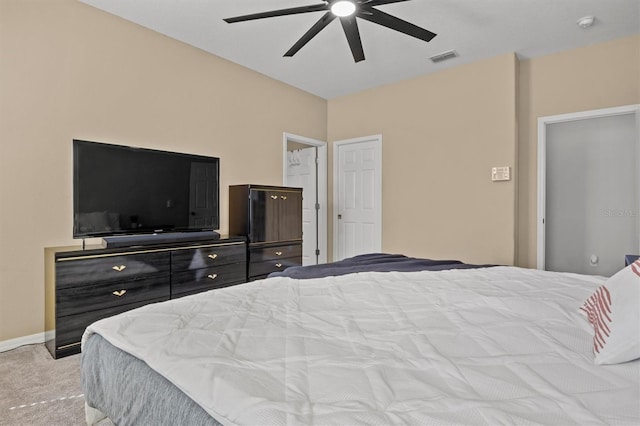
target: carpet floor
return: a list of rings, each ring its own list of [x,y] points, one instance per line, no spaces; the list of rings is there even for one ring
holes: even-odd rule
[[[23,346],[12,350],[0,353],[0,425],[14,426],[61,425],[84,425],[84,400],[80,380],[80,355],[76,355],[54,360],[43,344]]]

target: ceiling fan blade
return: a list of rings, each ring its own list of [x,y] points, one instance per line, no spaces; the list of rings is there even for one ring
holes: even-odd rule
[[[365,59],[362,43],[355,16],[352,15],[347,17],[341,17],[340,21],[347,39],[355,62],[359,62]]]
[[[362,5],[359,12],[357,14],[358,17],[403,33],[428,42],[436,36],[436,34],[432,32],[417,26],[394,16],[390,15],[372,7]]]
[[[320,4],[283,9],[282,9],[258,13],[223,19],[228,23],[233,23],[252,20],[273,17],[312,12],[327,10],[330,8],[328,3],[322,3]]]
[[[330,11],[323,15],[283,56],[290,57],[294,55],[315,36],[324,28],[337,17]]]
[[[411,0],[363,0],[360,4],[366,5],[369,6],[375,6],[393,3],[409,1]]]

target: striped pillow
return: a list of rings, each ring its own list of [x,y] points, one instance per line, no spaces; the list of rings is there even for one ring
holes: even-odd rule
[[[614,364],[629,361],[640,357],[640,259],[633,263],[610,278],[589,297],[580,309],[585,312],[594,330],[593,349],[596,364]]]

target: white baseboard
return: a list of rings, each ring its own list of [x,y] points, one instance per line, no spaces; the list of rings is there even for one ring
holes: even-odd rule
[[[3,341],[0,341],[0,352],[11,350],[24,345],[33,344],[40,344],[45,342],[45,332],[35,334],[12,339]]]

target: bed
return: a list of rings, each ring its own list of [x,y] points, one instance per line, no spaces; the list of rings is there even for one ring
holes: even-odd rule
[[[289,276],[279,276],[142,307],[92,324],[83,335],[82,378],[87,407],[87,424],[94,424],[106,416],[119,425],[150,424],[228,425],[519,424],[603,424],[640,425],[640,360],[599,365],[594,362],[594,318],[600,318],[585,303],[605,284],[606,278],[502,266],[470,265],[454,261],[439,261],[373,254],[326,266],[327,275],[318,267],[289,271]]]

